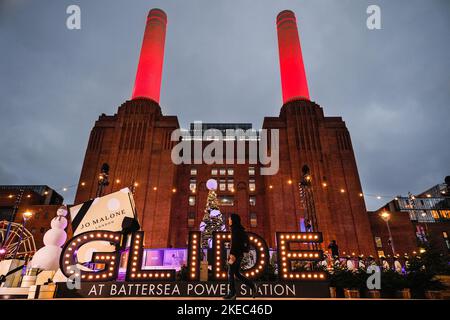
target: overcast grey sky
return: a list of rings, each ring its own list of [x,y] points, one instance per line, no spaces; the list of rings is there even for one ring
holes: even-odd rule
[[[390,195],[419,192],[443,180],[450,172],[449,130],[450,116],[450,1],[396,1],[238,0],[92,1],[50,1],[0,0],[0,184],[46,184],[57,189],[77,183],[90,131],[100,113],[113,114],[119,105],[130,98],[148,9],[156,7],[163,9],[168,16],[165,59],[160,103],[165,114],[178,116],[182,127],[195,120],[215,122],[250,122],[260,128],[264,116],[277,116],[282,105],[275,21],[277,13],[285,9],[293,10],[297,17],[311,98],[323,107],[326,116],[342,116],[350,130],[364,193]],[[366,8],[370,3],[381,6],[382,29],[371,31],[366,28]],[[81,30],[67,30],[66,25],[66,9],[71,3],[81,6]],[[365,198],[369,209],[376,209],[389,199]],[[72,200],[75,188],[62,193],[69,204]]]

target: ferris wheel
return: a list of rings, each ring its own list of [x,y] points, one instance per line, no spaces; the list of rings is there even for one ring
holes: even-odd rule
[[[15,258],[28,260],[36,251],[36,247],[35,243],[34,238],[31,232],[25,228],[22,224],[3,220],[4,221],[0,221],[0,261],[6,259],[11,259]],[[7,231],[9,226],[9,232]]]

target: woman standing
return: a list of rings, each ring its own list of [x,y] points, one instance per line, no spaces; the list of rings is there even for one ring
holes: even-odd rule
[[[248,236],[245,231],[244,227],[242,226],[240,216],[236,214],[232,214],[228,220],[231,230],[231,245],[230,254],[228,262],[229,266],[228,275],[229,286],[230,290],[228,294],[223,298],[229,300],[236,300],[236,292],[235,277],[239,279],[243,283],[252,289],[252,295],[254,299],[256,295],[257,289],[255,284],[250,280],[244,276],[240,272],[240,266],[245,252],[249,252],[249,243]]]

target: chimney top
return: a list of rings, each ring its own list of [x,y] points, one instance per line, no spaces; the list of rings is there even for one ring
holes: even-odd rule
[[[293,19],[295,22],[296,20],[295,14],[293,11],[289,10],[282,10],[277,16],[277,24],[284,21],[284,20],[288,20]]]
[[[167,17],[166,13],[162,10],[158,8],[154,8],[149,11],[148,16],[147,15],[148,20],[152,19],[156,19],[160,20],[165,24],[167,24]]]

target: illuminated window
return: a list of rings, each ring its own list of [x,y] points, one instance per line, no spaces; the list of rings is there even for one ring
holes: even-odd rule
[[[195,206],[196,201],[196,197],[194,196],[189,196],[189,201],[188,199],[189,205],[190,206]]]
[[[440,210],[440,217],[443,219],[450,219],[450,210]]]
[[[440,218],[439,214],[437,210],[431,210],[431,213],[434,219],[436,219],[436,220]]]
[[[218,170],[216,169],[211,169],[211,175],[216,176],[218,174]]]
[[[218,196],[219,206],[233,206],[234,204],[234,197],[232,196]]]
[[[249,199],[249,205],[252,206],[256,206],[256,197],[254,196],[250,196]]]
[[[250,179],[249,182],[249,189],[251,192],[255,191],[256,188],[255,179]]]
[[[256,213],[250,213],[250,223],[251,227],[257,227],[257,217]]]
[[[375,241],[377,248],[382,248],[382,242],[380,237],[375,237]]]
[[[196,189],[196,179],[190,179],[189,188],[191,191],[195,191]]]
[[[229,179],[227,182],[227,185],[228,191],[232,191],[230,192],[234,191],[234,181],[233,179]]]
[[[226,189],[226,180],[222,179],[219,181],[219,190],[221,191],[225,191]]]
[[[190,174],[194,176],[197,175],[197,169],[195,168],[191,168],[190,173]]]
[[[234,169],[232,168],[231,168],[227,169],[228,176],[229,175],[234,175]]]
[[[194,227],[195,223],[195,214],[194,212],[190,212],[189,214],[188,212],[188,227]]]
[[[219,170],[219,174],[222,175],[226,175],[226,169],[222,168]]]
[[[255,174],[255,168],[253,167],[249,167],[248,172],[250,176],[254,176]]]

